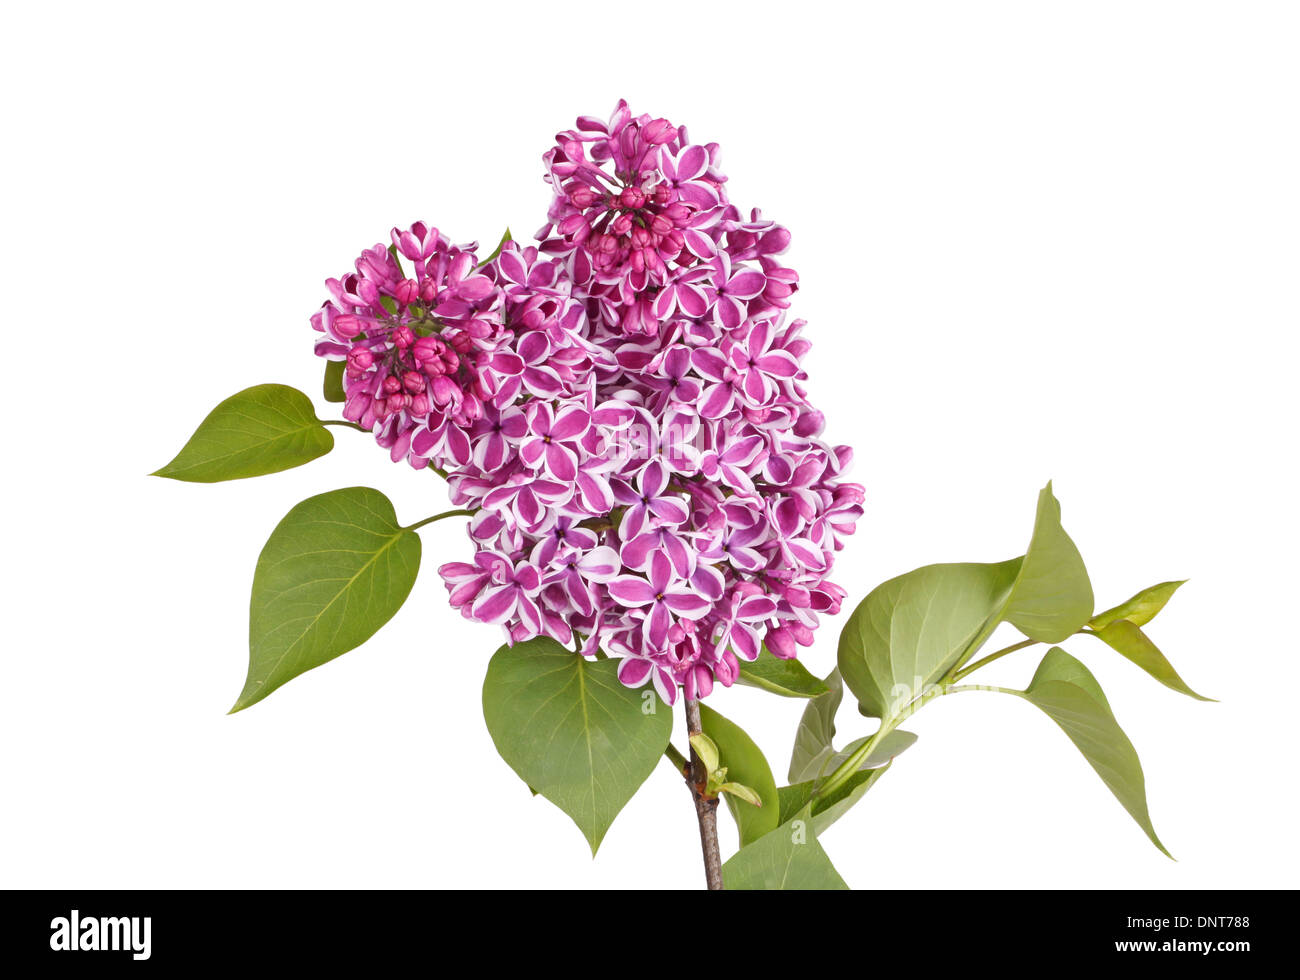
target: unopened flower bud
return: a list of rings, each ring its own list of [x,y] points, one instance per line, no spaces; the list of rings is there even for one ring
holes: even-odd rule
[[[809,409],[801,414],[794,423],[794,433],[801,438],[806,438],[818,435],[824,429],[825,421],[823,412],[813,409]]]
[[[362,322],[358,317],[352,314],[343,314],[335,317],[332,322],[332,329],[338,336],[344,339],[353,339],[362,332]]]
[[[404,306],[409,305],[417,299],[419,295],[419,285],[414,280],[404,279],[395,286],[394,293],[394,297],[400,305]]]

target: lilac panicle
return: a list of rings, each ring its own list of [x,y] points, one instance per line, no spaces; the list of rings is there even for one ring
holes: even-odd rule
[[[834,557],[862,514],[863,489],[842,479],[852,452],[820,440],[826,420],[805,398],[803,321],[787,318],[799,277],[780,257],[791,243],[788,230],[753,211],[745,216],[728,201],[717,145],[691,143],[685,128],[649,115],[634,116],[622,101],[608,121],[582,116],[542,157],[554,199],[535,246],[508,241],[492,261],[480,267],[473,246],[455,246],[436,229],[420,222],[361,254],[352,273],[327,283],[331,297],[313,318],[319,355],[344,361],[345,416],[373,433],[394,459],[444,470],[455,504],[475,511],[468,530],[476,555],[440,567],[452,605],[472,620],[500,624],[510,643],[545,635],[592,655],[600,649],[620,659],[619,678],[630,687],[651,683],[666,700],[707,696],[716,681],[728,687],[762,648],[788,659],[810,643],[822,615],[838,613],[846,593],[829,580]]]

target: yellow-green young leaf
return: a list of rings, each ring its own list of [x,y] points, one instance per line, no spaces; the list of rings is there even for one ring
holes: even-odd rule
[[[530,787],[559,807],[580,827],[594,854],[616,816],[649,775],[669,744],[673,712],[650,690],[628,689],[617,679],[617,660],[590,661],[546,637],[499,648],[487,668],[482,698],[485,721],[499,755]]]
[[[343,387],[343,378],[345,367],[345,361],[328,360],[325,365],[323,387],[323,396],[327,402],[341,403],[346,401],[346,394]]]
[[[836,871],[816,837],[806,809],[756,841],[743,847],[724,864],[722,870],[725,888],[729,890],[846,890],[848,886]]]
[[[1095,615],[1088,624],[1094,629],[1099,630],[1120,619],[1125,619],[1140,627],[1151,621],[1161,610],[1181,585],[1185,584],[1186,580],[1162,583],[1144,590],[1117,606]]]
[[[717,770],[720,764],[718,749],[714,743],[708,736],[701,732],[690,736],[689,741],[691,746],[699,757],[707,773],[711,774]]]
[[[741,847],[756,840],[777,826],[779,815],[779,801],[775,780],[763,753],[748,735],[737,725],[706,705],[700,704],[701,728],[717,746],[720,766],[726,769],[728,781],[739,783],[754,789],[761,801],[761,806],[756,807],[727,797],[727,804],[738,826]]]
[[[753,806],[762,806],[762,800],[758,793],[752,788],[735,782],[725,782],[719,788],[719,793],[728,795]]]
[[[294,388],[276,384],[265,384],[246,389],[221,402],[203,421],[176,457],[152,475],[183,481],[207,483],[246,478],[278,472],[301,465],[329,452],[334,444],[332,435],[316,416],[310,398]]]
[[[396,613],[406,599],[417,576],[421,554],[419,535],[398,525],[391,502],[377,490],[357,486],[311,497],[295,506],[275,528],[260,554],[254,577],[250,607],[250,659],[246,683],[231,712],[251,706],[289,680],[362,644]]]
[[[786,697],[799,697],[812,698],[826,693],[828,689],[824,683],[809,672],[805,666],[797,660],[776,658],[764,645],[755,661],[751,662],[740,660],[737,682]]]
[[[1128,619],[1118,619],[1093,634],[1169,688],[1199,700],[1208,701],[1215,700],[1198,694],[1186,684],[1163,654],[1138,626]]]
[[[1057,646],[1047,652],[1027,689],[1019,694],[1049,715],[1067,735],[1111,791],[1157,847],[1167,855],[1171,856],[1156,834],[1149,815],[1143,771],[1135,749],[1117,722],[1097,681],[1084,665]]]
[[[1061,526],[1059,501],[1053,496],[1051,482],[1040,492],[1033,535],[1002,618],[1012,623],[1028,637],[1047,644],[1061,642],[1084,626],[1093,614],[1094,596],[1084,564],[1077,548]]]

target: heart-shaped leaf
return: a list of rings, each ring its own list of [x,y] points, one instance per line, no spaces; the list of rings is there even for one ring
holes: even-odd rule
[[[283,385],[265,384],[246,389],[221,402],[203,421],[177,456],[153,475],[189,482],[208,483],[247,478],[278,472],[304,464],[329,452],[334,446],[333,436],[317,417],[310,399],[300,391]]]
[[[741,847],[755,840],[777,827],[779,814],[779,802],[775,780],[763,753],[743,729],[706,705],[700,704],[701,729],[717,746],[720,766],[726,769],[728,781],[742,784],[756,791],[761,801],[761,806],[754,806],[727,796],[726,802],[738,826]]]
[[[872,591],[847,619],[839,640],[838,665],[845,684],[857,697],[862,714],[887,720],[899,716],[908,705],[987,638],[1008,600],[1022,561],[1015,559],[997,564],[947,564],[926,566],[886,582]]]
[[[1031,545],[1023,557],[995,564],[947,564],[926,566],[888,581],[871,592],[850,615],[839,638],[838,666],[845,685],[856,695],[861,713],[886,720],[902,715],[910,704],[951,670],[968,661],[1003,620],[1011,622],[1031,639],[1055,643],[1079,630],[1093,613],[1093,593],[1080,555],[1060,523],[1060,508],[1049,483],[1040,493]]]
[[[1039,495],[1034,531],[1006,608],[1000,618],[1010,622],[1029,638],[1046,643],[1058,643],[1072,635],[1088,622],[1094,611],[1094,598],[1088,575],[1079,551],[1061,525],[1059,503],[1054,496],[1050,481]]]
[[[740,660],[738,682],[744,685],[758,688],[781,696],[812,698],[827,693],[826,684],[817,678],[797,659],[784,659],[774,656],[764,645],[755,661],[751,662]]]
[[[1105,696],[1096,680],[1083,664],[1057,646],[1047,652],[1027,689],[1023,692],[1016,692],[1048,714],[1062,729],[1128,812],[1162,852],[1169,853],[1157,836],[1149,815],[1143,771],[1135,749],[1116,721]]]
[[[417,576],[421,554],[420,536],[399,526],[391,502],[377,490],[357,486],[311,497],[295,506],[275,528],[260,554],[254,577],[250,608],[250,660],[246,684],[231,712],[253,705],[289,680],[362,644],[393,616],[405,601]]]
[[[725,888],[729,890],[846,890],[848,886],[839,875],[815,835],[806,812],[802,812],[754,842],[743,847],[724,864],[722,869]]]
[[[499,648],[489,664],[483,687],[483,710],[489,732],[500,755],[528,785],[568,814],[584,833],[594,854],[615,817],[647,778],[666,749],[671,734],[672,714],[652,690],[627,689],[617,678],[617,660],[588,660],[546,637]]]

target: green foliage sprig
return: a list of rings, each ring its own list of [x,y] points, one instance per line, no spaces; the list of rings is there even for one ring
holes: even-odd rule
[[[741,667],[739,682],[778,696],[808,700],[793,741],[786,785],[779,785],[763,752],[739,725],[707,706],[687,703],[689,758],[671,744],[672,712],[652,690],[631,690],[618,682],[614,660],[584,657],[545,637],[500,648],[487,665],[482,697],[487,728],[497,751],[533,793],[547,798],[573,819],[595,853],[614,821],[662,757],[683,775],[702,814],[725,799],[737,826],[739,849],[722,865],[715,836],[709,882],[731,888],[847,888],[816,838],[847,813],[918,739],[900,727],[928,703],[952,693],[990,691],[1024,699],[1057,724],[1156,847],[1168,855],[1151,822],[1142,765],[1093,674],[1059,645],[1082,635],[1117,653],[1169,688],[1199,700],[1209,700],[1189,687],[1144,630],[1183,583],[1162,582],[1099,614],[1083,559],[1062,526],[1060,508],[1050,484],[1041,491],[1029,547],[1020,557],[998,562],[929,565],[878,585],[847,617],[840,636],[836,668],[819,680],[797,661],[778,659],[766,651]],[[420,527],[473,512],[452,509],[403,526],[388,498],[376,489],[353,487],[316,495],[295,506],[274,529],[258,560],[251,589],[248,674],[232,712],[249,707],[297,676],[363,644],[397,613],[414,585],[421,562]],[[173,460],[153,475],[189,482],[217,482],[274,473],[310,462],[334,448],[328,427],[355,425],[319,419],[307,395],[282,385],[261,385],[219,403]],[[1027,686],[1021,690],[969,683],[966,679],[994,661],[1037,645],[1048,646]],[[846,690],[876,729],[837,749],[835,720]],[[1004,622],[1022,633],[1023,639],[978,658],[983,646]],[[327,401],[339,401],[338,368],[328,367],[322,391]]]

